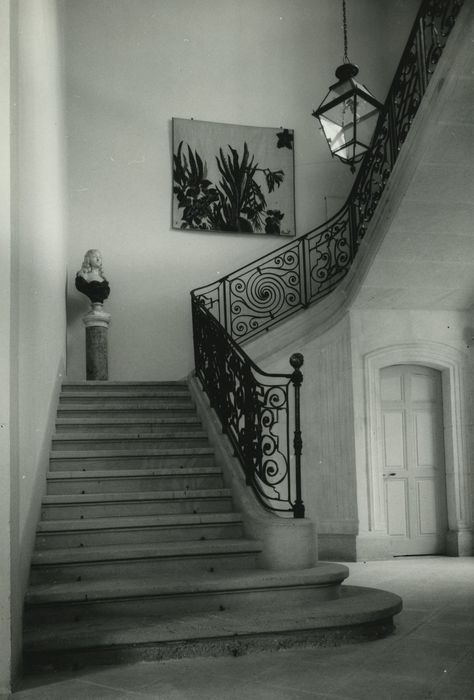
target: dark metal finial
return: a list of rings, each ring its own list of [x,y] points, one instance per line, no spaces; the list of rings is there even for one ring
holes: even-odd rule
[[[356,65],[349,62],[347,64],[346,62],[337,67],[335,73],[336,77],[341,81],[345,81],[355,76],[359,73],[359,69]]]
[[[296,370],[300,369],[300,368],[304,363],[304,356],[300,353],[293,353],[289,359],[289,361],[292,367]]]

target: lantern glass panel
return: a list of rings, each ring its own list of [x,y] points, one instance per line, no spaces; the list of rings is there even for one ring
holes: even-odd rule
[[[350,158],[352,154],[350,153],[349,148],[354,139],[354,94],[351,89],[351,85],[349,81],[345,81],[344,83],[340,83],[333,87],[326,98],[325,103],[328,104],[335,100],[339,100],[333,107],[319,114],[320,122],[332,153],[344,159]],[[320,107],[324,110],[324,104]]]
[[[350,157],[349,145],[353,140],[353,126],[352,122],[341,126],[341,125],[327,118],[326,115],[320,115],[320,121],[331,151],[334,154],[344,159]]]
[[[360,161],[370,144],[381,106],[364,85],[355,81],[353,71],[349,78],[343,79],[331,86],[329,92],[318,109],[313,115],[318,118],[332,154],[351,164]],[[342,72],[342,68],[352,68],[349,64],[340,67],[336,73]],[[352,66],[356,74],[357,68]]]
[[[356,113],[357,117],[356,122],[356,140],[364,145],[366,149],[369,147],[378,117],[379,113],[378,109],[368,103],[358,100],[356,106]]]

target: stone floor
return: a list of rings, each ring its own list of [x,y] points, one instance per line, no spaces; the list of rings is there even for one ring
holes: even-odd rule
[[[350,584],[383,588],[401,595],[405,609],[396,619],[397,629],[395,634],[384,640],[335,648],[310,648],[237,657],[204,658],[152,663],[141,663],[129,666],[97,668],[72,674],[60,673],[23,679],[20,689],[11,696],[12,700],[300,700],[308,699],[347,700],[419,700],[426,699],[465,700],[474,699],[474,558],[415,557],[379,562],[350,563]]]

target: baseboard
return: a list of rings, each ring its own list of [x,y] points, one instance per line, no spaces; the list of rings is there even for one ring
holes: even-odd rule
[[[457,557],[472,556],[474,553],[474,534],[473,530],[461,530],[459,531],[450,531],[447,533],[446,544],[446,553],[450,556]]]

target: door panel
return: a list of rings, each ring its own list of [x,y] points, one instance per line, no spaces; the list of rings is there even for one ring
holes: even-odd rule
[[[442,409],[441,376],[438,371],[420,366],[400,365],[384,368],[381,372],[381,387],[383,439],[383,460],[381,477],[384,483],[387,534],[391,536],[393,554],[430,554],[444,551],[447,524]]]
[[[437,380],[436,376],[430,376],[422,373],[422,368],[418,368],[411,374],[411,400],[415,402],[418,401],[428,401],[430,402],[437,401]],[[436,372],[436,369],[431,371]]]
[[[386,483],[387,505],[387,529],[389,535],[398,536],[407,536],[408,532],[408,508],[407,485],[406,480],[398,479],[391,479]]]
[[[436,469],[436,454],[435,456],[436,441],[433,437],[436,431],[435,418],[432,412],[424,411],[417,411],[413,413],[414,421],[415,466]]]
[[[402,392],[403,382],[401,376],[393,376],[390,375],[386,376],[381,376],[381,397],[382,401],[399,401],[403,399]]]
[[[384,443],[385,447],[385,465],[387,469],[399,468],[403,469],[405,462],[405,443],[404,414],[400,411],[386,411],[383,416],[384,430],[385,439]]]
[[[436,503],[435,482],[431,479],[420,479],[417,483],[417,492],[419,524],[418,530],[420,535],[431,535],[436,534],[437,528],[437,514],[434,505]]]

